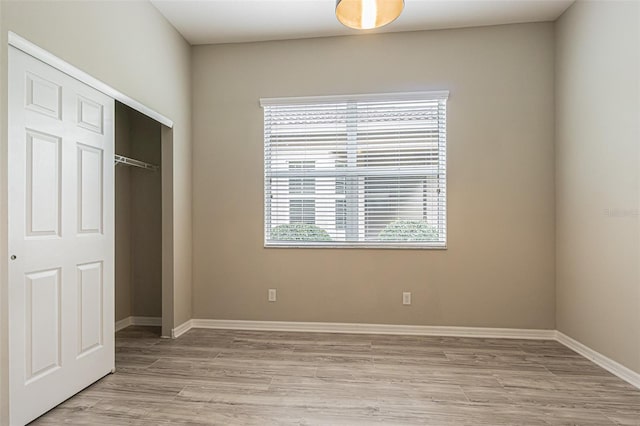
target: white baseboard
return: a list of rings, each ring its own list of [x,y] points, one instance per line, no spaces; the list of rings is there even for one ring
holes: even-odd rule
[[[162,319],[159,317],[150,317],[134,316],[130,316],[115,322],[115,331],[117,332],[125,328],[133,325],[144,326],[162,326]]]
[[[310,332],[327,333],[382,334],[434,336],[489,338],[524,339],[533,340],[555,340],[571,349],[634,386],[640,389],[640,374],[635,372],[562,333],[556,330],[467,327],[445,326],[427,326],[349,323],[303,322],[269,321],[228,320],[203,319],[191,319],[172,330],[172,338],[177,338],[193,328],[260,331]]]
[[[640,390],[640,373],[637,373],[604,355],[583,344],[559,331],[556,331],[556,340],[560,343],[573,350],[618,377],[626,381]]]
[[[115,332],[117,332],[131,325],[131,318],[133,317],[127,317],[125,318],[115,322]]]
[[[179,337],[188,331],[193,327],[192,322],[193,324],[193,320],[189,320],[171,330],[171,337],[175,339]]]
[[[443,326],[427,326],[405,325],[346,323],[301,322],[267,321],[225,320],[193,319],[190,327],[199,328],[268,331],[314,332],[333,333],[414,335],[435,336],[501,338],[548,340],[554,340],[556,330],[517,329]]]

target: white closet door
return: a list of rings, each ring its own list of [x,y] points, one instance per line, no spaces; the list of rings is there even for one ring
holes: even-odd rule
[[[9,223],[9,314],[10,425],[26,424],[110,372],[114,363],[114,100],[65,74],[10,46],[9,57],[9,143],[8,147]]]

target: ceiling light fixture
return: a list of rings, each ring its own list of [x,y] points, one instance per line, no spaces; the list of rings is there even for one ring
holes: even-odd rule
[[[336,18],[343,24],[348,27],[356,29],[371,29],[381,27],[390,23],[399,17],[404,7],[404,0],[336,0]]]

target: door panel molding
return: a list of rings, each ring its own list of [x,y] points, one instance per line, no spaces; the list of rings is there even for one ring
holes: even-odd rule
[[[12,425],[26,424],[111,372],[115,367],[114,304],[114,227],[114,115],[115,103],[113,99],[16,48],[10,47],[8,72],[8,243],[9,253],[15,256],[8,266],[9,370],[9,420]]]

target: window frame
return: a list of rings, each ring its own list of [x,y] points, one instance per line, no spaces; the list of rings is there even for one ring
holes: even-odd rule
[[[444,177],[439,181],[444,192],[443,198],[444,202],[443,214],[444,218],[444,241],[394,242],[385,243],[377,241],[368,241],[356,242],[352,241],[340,242],[332,241],[328,242],[318,241],[303,242],[299,241],[267,241],[267,226],[271,203],[267,196],[269,187],[266,163],[267,141],[266,122],[263,122],[264,129],[263,134],[263,198],[263,248],[308,248],[312,249],[323,248],[362,249],[390,249],[447,250],[448,246],[449,223],[448,216],[448,143],[447,130],[448,110],[447,103],[449,95],[448,89],[439,91],[431,91],[342,95],[295,97],[261,98],[260,105],[263,109],[268,106],[289,106],[309,104],[363,102],[391,102],[439,100],[445,100],[445,115],[444,132],[439,133],[439,138],[444,138],[444,159],[438,159],[439,163],[444,161]],[[346,187],[350,184],[345,182]],[[350,226],[347,222],[346,227]]]

